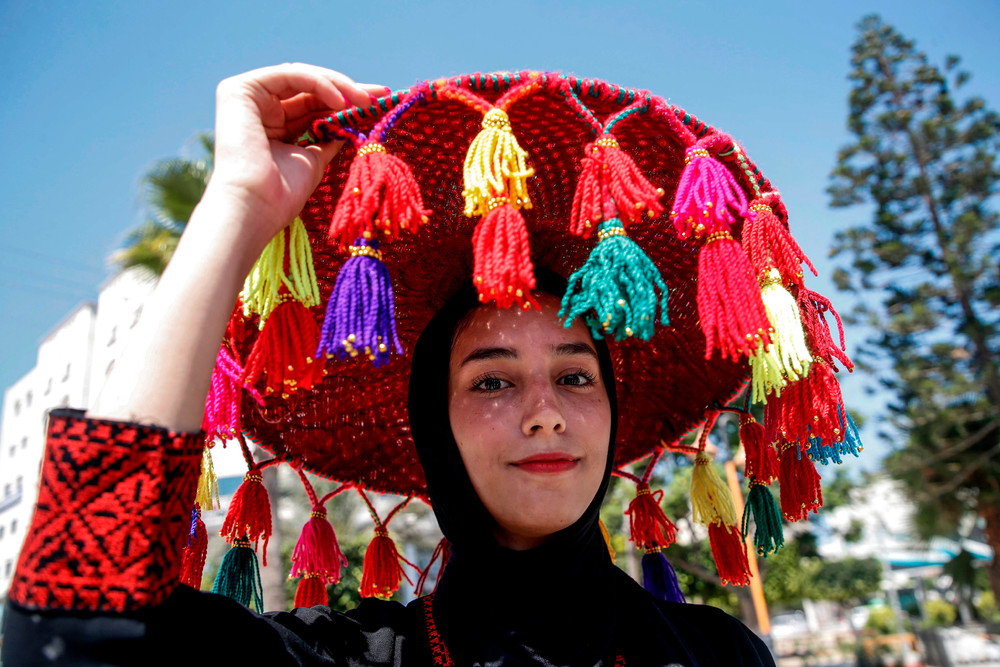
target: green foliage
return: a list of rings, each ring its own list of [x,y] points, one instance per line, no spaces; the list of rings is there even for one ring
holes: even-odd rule
[[[887,606],[878,606],[872,608],[868,619],[866,623],[865,628],[873,630],[879,634],[895,634],[896,630],[895,617],[891,608]]]
[[[976,612],[983,621],[995,623],[1000,622],[1000,608],[997,604],[996,598],[992,591],[985,591],[979,597],[975,605]]]
[[[876,332],[855,357],[893,397],[890,409],[895,451],[886,461],[887,470],[904,484],[918,504],[917,525],[923,535],[952,534],[960,516],[973,511],[985,518],[993,549],[1000,551],[1000,512],[989,510],[1000,506],[1000,338],[1000,218],[995,207],[1000,175],[996,157],[1000,148],[1000,117],[979,97],[956,97],[969,75],[958,68],[959,58],[950,56],[942,68],[934,64],[907,39],[874,15],[859,23],[860,34],[853,47],[848,126],[854,139],[840,150],[829,188],[833,207],[860,207],[870,218],[838,233],[833,253],[850,260],[834,277],[840,288],[860,292],[855,314]],[[996,593],[1000,591],[1000,565],[994,563],[991,582]]]
[[[129,232],[122,247],[111,255],[111,261],[122,269],[138,268],[155,277],[161,276],[174,252],[180,237],[195,207],[203,195],[213,169],[214,140],[210,134],[201,133],[196,138],[204,154],[200,159],[167,158],[156,162],[142,179],[145,202],[150,216],[146,222]]]
[[[799,606],[804,599],[833,601],[842,604],[860,601],[874,594],[879,590],[881,579],[881,566],[877,560],[870,558],[865,559],[847,558],[838,561],[822,559],[815,550],[815,538],[809,533],[804,533],[764,561],[764,577],[763,582],[765,597],[773,604],[791,607]]]
[[[949,627],[954,624],[957,617],[957,611],[954,606],[946,601],[938,599],[927,600],[924,606],[927,618],[923,625],[926,627]]]

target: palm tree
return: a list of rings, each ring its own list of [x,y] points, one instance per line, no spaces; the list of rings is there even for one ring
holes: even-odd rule
[[[204,151],[201,159],[168,158],[157,161],[142,179],[145,202],[149,212],[147,221],[129,232],[121,249],[114,252],[110,258],[121,270],[136,267],[157,278],[162,274],[195,207],[203,195],[213,169],[214,139],[210,133],[201,133],[195,138]]]

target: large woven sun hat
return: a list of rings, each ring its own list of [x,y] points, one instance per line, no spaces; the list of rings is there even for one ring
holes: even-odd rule
[[[554,73],[526,72],[469,75],[430,81],[315,121],[300,143],[346,142],[299,216],[269,244],[249,276],[219,353],[203,426],[210,438],[234,438],[259,444],[274,455],[270,461],[253,464],[234,499],[222,532],[233,545],[216,587],[248,602],[254,587],[236,583],[236,570],[251,571],[253,553],[271,532],[259,470],[284,462],[299,471],[314,507],[293,558],[293,575],[302,577],[297,604],[325,603],[325,585],[339,579],[343,559],[305,471],[340,482],[345,489],[426,499],[426,485],[409,429],[406,403],[411,351],[427,322],[455,292],[472,280],[482,302],[505,308],[534,308],[535,269],[552,270],[569,281],[561,312],[567,325],[580,318],[611,346],[619,408],[615,463],[620,475],[636,483],[637,495],[629,508],[632,539],[651,563],[646,586],[664,597],[677,597],[663,553],[676,536],[648,484],[652,467],[664,451],[687,451],[695,458],[692,499],[695,520],[706,525],[722,581],[744,585],[749,577],[744,536],[755,523],[754,545],[763,555],[781,546],[781,519],[801,520],[823,503],[814,461],[825,463],[861,448],[833,373],[852,364],[830,331],[830,302],[805,286],[803,266],[815,271],[791,235],[782,198],[737,141],[650,92]],[[750,492],[742,523],[705,447],[707,434],[722,412],[739,413]],[[396,588],[402,570],[386,524],[370,502],[376,535],[366,558],[362,595],[388,595]],[[189,552],[185,575],[194,582],[199,556]],[[780,512],[767,485],[780,480]],[[764,404],[763,426],[750,413],[756,404]],[[680,444],[686,433],[702,428],[694,444]],[[212,502],[207,491],[199,496],[201,506]]]

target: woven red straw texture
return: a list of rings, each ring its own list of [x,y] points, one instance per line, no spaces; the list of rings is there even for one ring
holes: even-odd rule
[[[694,137],[681,138],[665,119],[676,110],[653,96],[651,111],[630,116],[615,126],[614,136],[651,182],[667,192],[663,199],[667,212],[655,219],[646,218],[628,227],[629,234],[659,267],[669,288],[669,327],[659,327],[652,341],[629,340],[612,344],[620,409],[616,462],[621,465],[648,455],[662,440],[670,444],[703,420],[707,409],[725,402],[741,389],[749,371],[745,363],[704,358],[705,340],[698,321],[696,290],[698,242],[677,240],[667,215],[684,163],[684,150]],[[326,361],[328,376],[312,391],[267,398],[265,407],[243,400],[245,434],[274,452],[318,474],[381,492],[425,495],[424,479],[409,432],[406,403],[410,357],[397,356],[385,366],[376,369],[362,355],[354,359]],[[402,115],[384,141],[385,149],[411,166],[432,216],[419,231],[381,245],[394,284],[399,336],[408,354],[431,315],[472,275],[471,235],[478,219],[463,216],[462,167],[467,147],[481,129],[482,113],[464,104],[431,96]],[[522,211],[530,234],[533,262],[567,276],[583,264],[598,239],[582,240],[566,231],[585,145],[596,139],[596,132],[560,94],[544,89],[517,102],[507,111],[518,143],[528,152],[535,174],[528,182],[533,209]],[[326,241],[326,232],[356,150],[349,143],[330,164],[325,177],[301,213],[311,239],[321,293],[325,303],[347,254]],[[601,122],[626,107],[635,93],[597,82],[572,81],[582,100]],[[493,103],[507,87],[506,81],[463,77],[461,85]],[[364,118],[356,111],[338,115],[340,122],[366,134],[384,111],[371,110]],[[236,351],[244,361],[258,330],[254,321],[237,328]],[[752,197],[752,190],[739,163],[724,162]],[[698,134],[714,131],[680,111]],[[311,311],[322,324],[322,305]],[[381,102],[391,109],[395,97]]]

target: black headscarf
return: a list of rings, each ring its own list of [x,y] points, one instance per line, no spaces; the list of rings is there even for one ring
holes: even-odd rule
[[[612,423],[606,466],[600,488],[581,517],[536,548],[520,551],[500,547],[493,536],[493,520],[475,492],[452,433],[448,413],[448,369],[454,333],[459,322],[479,303],[471,283],[444,306],[426,327],[413,352],[409,392],[409,416],[412,433],[426,477],[429,494],[440,528],[451,544],[452,554],[436,593],[434,607],[436,623],[457,664],[500,664],[539,663],[585,665],[614,664],[616,619],[615,570],[599,527],[599,512],[613,468],[617,410],[615,383],[610,355],[604,340],[594,341],[611,409]],[[565,282],[554,274],[538,271],[539,290],[559,296],[564,292]]]

